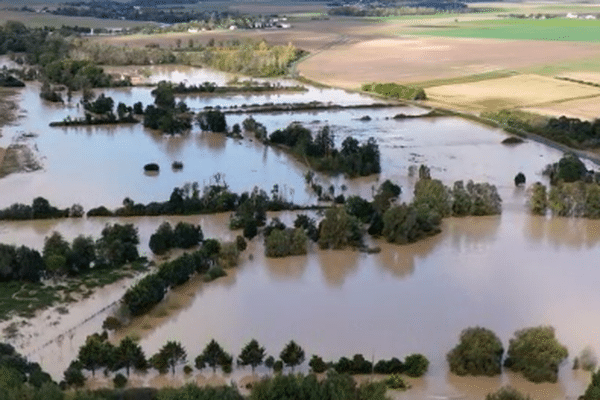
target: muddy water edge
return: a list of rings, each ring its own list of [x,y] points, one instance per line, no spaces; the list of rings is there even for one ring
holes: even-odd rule
[[[600,296],[596,288],[600,273],[595,267],[599,254],[600,222],[536,217],[527,214],[525,191],[514,188],[512,180],[517,172],[524,172],[529,182],[545,181],[540,172],[547,163],[558,161],[562,153],[531,141],[512,148],[500,144],[505,133],[456,118],[393,120],[395,113],[421,112],[409,108],[264,114],[254,116],[271,131],[298,120],[314,130],[330,124],[339,144],[348,134],[363,140],[374,135],[380,146],[382,158],[382,179],[390,178],[403,186],[402,200],[409,201],[415,178],[409,175],[410,165],[430,164],[433,175],[448,184],[463,178],[496,184],[504,201],[502,216],[444,220],[442,234],[412,245],[396,246],[377,241],[382,253],[369,255],[350,251],[320,251],[314,245],[307,256],[275,260],[265,258],[262,238],[256,238],[242,255],[242,264],[227,277],[206,285],[197,278],[169,293],[166,301],[114,337],[135,334],[148,354],[154,353],[167,340],[181,340],[191,361],[212,337],[235,355],[250,338],[255,338],[276,356],[287,341],[294,338],[308,352],[331,360],[361,352],[367,358],[403,357],[413,352],[424,353],[431,361],[430,371],[423,379],[411,380],[413,389],[393,397],[412,399],[441,396],[477,399],[507,382],[539,399],[562,399],[581,395],[590,377],[563,364],[558,384],[533,385],[508,372],[497,378],[460,378],[449,374],[444,358],[466,326],[482,325],[495,331],[506,346],[514,330],[546,323],[555,326],[558,338],[570,349],[569,363],[587,344],[600,353],[600,318],[597,312]],[[48,122],[82,114],[75,102],[65,106],[41,102],[35,83],[20,91],[20,105],[26,112],[17,125],[5,128],[0,147],[22,132],[30,132],[44,167],[42,171],[14,174],[0,180],[0,207],[42,195],[63,208],[78,202],[87,209],[102,204],[116,208],[125,196],[144,202],[166,200],[172,188],[191,181],[206,182],[213,173],[222,172],[233,190],[250,190],[255,184],[268,191],[273,184],[285,185],[288,194],[298,203],[314,203],[314,196],[303,182],[307,167],[282,152],[248,139],[235,140],[194,130],[187,135],[170,138],[143,129],[141,125],[106,128],[48,128]],[[98,312],[119,298],[131,282],[122,280],[69,308],[69,314],[61,316],[49,312],[31,320],[17,345],[59,380],[88,333],[97,331],[112,308]],[[9,222],[0,222],[0,243],[24,244],[41,250],[44,238],[56,229],[70,240],[80,234],[98,236],[106,222],[132,222],[139,228],[142,252],[149,256],[148,239],[161,222],[184,220],[200,224],[206,237],[233,239],[237,233],[227,229],[228,214],[202,216]],[[376,178],[349,179],[319,176],[324,184],[333,184],[337,192],[370,194]],[[152,101],[146,88],[104,91],[119,102]],[[315,101],[337,96],[339,102],[368,104],[371,98],[311,88]],[[195,99],[189,102],[196,111],[211,102],[265,102],[265,95],[236,98]],[[154,161],[164,167],[158,176],[148,177],[140,171],[145,163]],[[250,371],[237,370],[219,379],[242,379]],[[184,161],[183,172],[170,171],[171,161]],[[141,382],[158,385],[154,374],[137,378]],[[245,116],[228,116],[228,124],[239,123]],[[205,373],[200,378],[195,371],[192,379],[217,379]],[[282,101],[287,94],[268,97],[273,102]],[[281,217],[290,222],[294,215],[285,212]],[[369,122],[359,120],[366,113],[372,118]]]

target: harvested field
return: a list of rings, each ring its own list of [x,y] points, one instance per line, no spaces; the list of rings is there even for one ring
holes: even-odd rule
[[[539,105],[579,98],[600,96],[600,88],[555,79],[536,75],[518,75],[512,77],[493,79],[478,82],[440,86],[427,89],[427,94],[430,99],[450,105],[475,111],[483,111]]]
[[[523,110],[544,115],[557,117],[564,116],[586,120],[593,120],[600,117],[600,97],[594,97],[594,98],[574,100],[535,107],[531,107],[523,108]]]
[[[153,22],[145,22],[117,20],[93,18],[89,17],[72,17],[43,13],[21,12],[3,10],[0,14],[0,24],[4,24],[8,20],[20,21],[30,27],[42,27],[47,26],[56,27],[60,27],[64,25],[97,28],[112,27],[110,28],[123,27],[143,26],[150,25],[158,25]]]
[[[350,88],[358,88],[364,82],[387,82],[408,83],[477,74],[499,70],[512,70],[552,62],[558,62],[596,56],[600,51],[600,44],[539,41],[508,41],[487,39],[437,38],[423,38],[407,37],[370,40],[358,43],[336,47],[314,55],[298,65],[299,72],[307,78],[335,86]]]

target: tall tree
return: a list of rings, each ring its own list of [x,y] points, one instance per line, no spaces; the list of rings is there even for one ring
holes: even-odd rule
[[[244,366],[250,365],[252,369],[252,373],[254,374],[255,368],[263,363],[263,360],[266,354],[265,352],[265,348],[260,346],[257,340],[253,339],[245,345],[240,354],[238,358],[238,364]]]
[[[125,368],[128,377],[129,377],[131,368],[142,370],[146,368],[147,362],[145,355],[140,345],[134,341],[131,337],[125,337],[115,349],[115,369]]]
[[[286,345],[280,354],[280,358],[286,366],[291,367],[293,372],[295,367],[303,363],[305,358],[305,354],[303,349],[296,343],[292,340]]]
[[[79,348],[78,359],[83,369],[91,371],[93,376],[95,376],[95,371],[102,367],[110,367],[112,363],[114,352],[114,347],[107,340],[107,335],[102,335],[94,334],[87,337],[85,344]]]
[[[167,366],[171,368],[173,376],[175,372],[175,367],[180,364],[185,363],[187,356],[186,352],[184,348],[180,342],[172,341],[168,341],[161,349],[157,354],[158,358],[162,359],[166,362]]]
[[[204,349],[201,355],[196,358],[196,365],[204,363],[212,368],[215,373],[217,366],[223,366],[227,364],[231,360],[231,356],[223,350],[223,348],[213,338],[207,345]]]

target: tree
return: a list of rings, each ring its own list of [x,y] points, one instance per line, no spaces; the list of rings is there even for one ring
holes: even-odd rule
[[[149,247],[154,254],[161,255],[168,251],[173,247],[175,242],[174,233],[172,228],[169,222],[163,222],[157,229],[155,233],[151,235],[149,243]]]
[[[56,272],[66,272],[67,262],[67,258],[70,252],[69,243],[65,240],[61,234],[55,231],[50,236],[45,238],[44,243],[43,254],[44,260],[51,271]]]
[[[107,335],[102,335],[94,334],[87,337],[84,345],[80,347],[78,355],[78,360],[82,368],[91,371],[93,376],[95,376],[95,371],[102,367],[111,367],[112,365],[114,353],[114,347],[107,340]]]
[[[73,241],[71,247],[71,251],[68,258],[68,262],[70,270],[75,271],[83,271],[89,269],[90,265],[96,259],[94,239],[89,236],[78,235]]]
[[[196,365],[204,363],[213,368],[213,372],[217,372],[216,371],[217,366],[222,366],[227,365],[227,361],[232,357],[227,353],[225,352],[218,342],[217,343],[213,338],[207,345],[204,349],[201,355],[196,358]]]
[[[286,345],[280,354],[280,358],[286,366],[291,367],[293,372],[295,367],[303,363],[305,358],[305,354],[303,349],[296,343],[292,340]]]
[[[427,372],[429,364],[428,359],[424,356],[420,354],[413,354],[406,357],[404,363],[404,371],[408,376],[415,377],[419,377],[423,375]]]
[[[72,362],[64,373],[64,381],[68,386],[77,387],[82,387],[85,383],[85,377],[83,374],[81,364],[77,361]]]
[[[539,182],[536,182],[531,189],[531,193],[529,201],[529,206],[532,213],[538,215],[545,215],[548,205],[548,199],[546,190],[546,186]]]
[[[493,376],[501,373],[501,363],[504,350],[501,342],[495,334],[490,330],[479,327],[467,328],[461,332],[459,344],[447,354],[447,359],[450,367],[450,371],[460,376],[465,375],[480,375]]]
[[[157,354],[157,359],[163,360],[167,366],[171,369],[173,376],[175,372],[175,368],[177,365],[185,363],[187,356],[186,352],[184,348],[180,342],[172,341],[168,341],[160,350]]]
[[[179,222],[175,227],[173,232],[176,247],[186,249],[198,245],[203,239],[203,234],[200,226],[195,226],[192,224],[183,222]]]
[[[238,364],[244,366],[250,365],[252,369],[252,373],[254,374],[255,368],[263,363],[263,360],[266,354],[265,352],[265,348],[260,346],[258,342],[254,338],[250,342],[245,345],[238,357]]]
[[[264,365],[270,370],[274,367],[275,361],[274,357],[272,356],[268,356],[265,360]]]
[[[526,179],[525,175],[521,172],[520,172],[515,176],[514,180],[515,186],[525,185]]]
[[[115,349],[115,370],[122,368],[126,368],[127,377],[130,377],[130,369],[134,368],[137,370],[144,370],[147,365],[147,361],[141,346],[130,337],[125,337]]]
[[[108,223],[102,231],[102,236],[96,241],[96,250],[99,263],[110,267],[116,267],[135,260],[139,257],[137,246],[139,243],[139,238],[137,228],[132,224],[127,224],[123,225],[117,224],[111,225]]]
[[[510,339],[507,355],[504,366],[515,372],[521,372],[525,378],[533,382],[557,382],[558,366],[568,355],[567,349],[556,340],[553,327],[548,326],[541,326],[515,331],[514,338]]]
[[[217,110],[211,110],[198,114],[197,118],[198,124],[203,131],[208,131],[212,132],[223,133],[227,131],[227,125],[226,121],[225,116],[221,111]]]
[[[359,221],[356,217],[349,215],[343,207],[330,208],[326,211],[324,220],[321,222],[319,232],[319,247],[322,249],[342,249],[348,246],[356,246],[360,245],[362,237]]]
[[[327,362],[326,364],[321,357],[313,354],[309,362],[309,366],[314,373],[320,373],[325,372],[328,368]]]

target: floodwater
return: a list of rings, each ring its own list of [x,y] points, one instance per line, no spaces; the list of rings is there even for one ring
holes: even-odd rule
[[[298,120],[315,129],[327,124],[333,128],[338,145],[348,134],[364,140],[373,135],[381,146],[383,179],[389,178],[403,185],[402,200],[409,200],[414,178],[409,176],[408,166],[424,163],[432,166],[432,174],[449,184],[458,179],[495,183],[504,201],[502,216],[444,220],[442,234],[412,245],[397,246],[375,241],[383,250],[378,255],[346,251],[320,251],[314,245],[308,255],[274,260],[265,258],[261,238],[256,238],[242,255],[242,263],[225,278],[206,284],[195,279],[171,292],[165,302],[114,337],[137,334],[148,356],[168,340],[180,340],[186,348],[190,365],[211,337],[219,341],[225,349],[237,355],[244,343],[255,337],[275,357],[292,338],[306,349],[307,360],[314,353],[330,360],[359,353],[377,359],[423,352],[432,362],[425,378],[410,380],[414,388],[393,396],[404,399],[451,398],[479,399],[507,382],[539,399],[577,398],[586,388],[590,374],[570,370],[573,358],[588,344],[600,354],[599,269],[600,222],[531,216],[527,211],[525,190],[514,188],[513,177],[521,170],[530,184],[541,179],[542,167],[561,158],[559,151],[531,141],[511,147],[500,144],[506,133],[456,118],[393,120],[394,114],[423,112],[410,106],[390,109],[369,109],[320,112],[257,114],[253,117],[271,131]],[[28,202],[38,194],[63,207],[78,202],[86,208],[99,205],[116,206],[127,196],[143,202],[165,200],[173,187],[191,181],[207,182],[213,173],[222,172],[233,190],[248,190],[256,184],[268,191],[275,182],[285,188],[294,201],[304,203],[316,201],[304,185],[303,176],[308,169],[284,153],[249,140],[235,140],[195,131],[186,136],[168,138],[145,130],[140,126],[108,128],[48,128],[47,123],[77,113],[77,108],[45,104],[39,98],[35,84],[23,90],[21,104],[28,111],[15,127],[4,127],[0,147],[20,132],[33,132],[45,168],[41,171],[13,175],[0,180],[0,207],[17,201]],[[455,345],[462,328],[478,325],[494,330],[506,346],[514,330],[544,324],[555,326],[558,339],[569,348],[570,357],[561,368],[559,383],[534,385],[508,372],[497,378],[459,378],[448,373],[444,355]],[[101,310],[122,296],[129,281],[113,284],[71,308],[66,317],[47,311],[21,330],[23,337],[15,344],[59,380],[88,333],[100,330],[102,322],[114,309]],[[42,248],[44,238],[56,229],[69,239],[81,234],[97,236],[106,222],[132,222],[139,228],[142,252],[148,254],[148,238],[163,220],[200,223],[206,236],[232,240],[237,233],[227,229],[228,214],[202,216],[0,222],[0,241]],[[334,183],[337,192],[370,194],[375,178],[351,180],[318,176],[325,184]],[[143,164],[154,161],[161,165],[160,175],[151,178],[141,173]],[[143,97],[144,88],[111,91],[107,94],[130,93],[132,103]],[[184,161],[184,171],[177,173],[170,170],[171,161]],[[223,379],[241,379],[251,372],[238,370]],[[139,380],[154,383],[158,382],[153,372]],[[227,123],[240,122],[245,116],[230,115]],[[373,100],[352,93],[349,102],[356,96],[366,103]],[[290,212],[281,216],[288,222],[294,219]],[[371,115],[369,123],[358,120],[364,115]],[[253,96],[247,101],[256,103],[261,96]],[[197,380],[211,379],[210,372]]]

